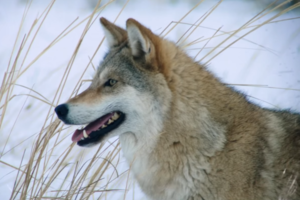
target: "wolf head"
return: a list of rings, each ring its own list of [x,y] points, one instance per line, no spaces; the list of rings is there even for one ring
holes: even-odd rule
[[[163,120],[166,116],[171,102],[171,89],[168,85],[168,59],[173,56],[171,52],[164,51],[165,46],[175,45],[161,38],[153,33],[134,19],[128,19],[125,30],[113,24],[104,18],[99,19],[103,26],[106,38],[109,45],[109,51],[100,64],[89,88],[80,94],[71,99],[67,102],[56,107],[55,111],[57,115],[64,123],[74,125],[88,125],[80,130],[76,130],[73,135],[72,140],[81,146],[91,146],[96,144],[111,137],[129,133],[134,134],[137,138],[150,136],[159,133],[163,127]]]

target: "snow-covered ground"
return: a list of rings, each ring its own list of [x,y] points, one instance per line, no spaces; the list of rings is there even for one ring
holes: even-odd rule
[[[212,71],[225,82],[231,84],[244,84],[244,86],[234,86],[248,95],[250,100],[265,107],[274,108],[290,109],[300,112],[300,19],[295,19],[268,24],[248,35],[210,61],[213,56],[223,48],[218,48],[215,52],[204,58],[203,63],[208,62],[208,69]],[[39,132],[49,110],[49,105],[25,94],[38,95],[23,87],[16,86],[12,93],[16,96],[10,102],[0,132],[0,150],[1,160],[15,166],[19,166],[24,149],[28,150],[24,159],[28,158],[35,134]],[[51,102],[59,85],[65,69],[76,47],[85,25],[86,21],[75,29],[53,46],[44,54],[18,79],[17,84],[31,88],[41,94]],[[16,70],[24,69],[74,20],[78,17],[76,24],[93,12],[90,1],[80,1],[63,0],[55,2],[37,35],[23,64],[23,59],[19,59]],[[239,28],[263,9],[250,1],[224,1],[205,20],[201,25],[183,44],[187,44],[197,38],[204,40],[196,45],[186,47],[186,51],[192,56],[196,55],[200,48],[206,44],[208,38],[212,36],[216,30],[222,27],[216,35]],[[163,1],[142,1],[132,0],[125,8],[115,23],[123,27],[127,19],[131,17],[136,19],[159,34],[172,21],[177,21],[192,8],[193,4],[180,2],[174,3]],[[26,5],[26,0],[0,1],[0,73],[1,80],[7,69],[10,57]],[[103,37],[103,33],[97,18],[90,28],[80,48],[59,102],[63,102],[68,99],[76,84]],[[50,1],[40,1],[34,0],[23,24],[13,57],[14,58],[25,34],[29,32],[35,18],[40,16]],[[0,199],[9,199],[16,172],[12,168],[0,163]],[[205,1],[194,10],[182,21],[191,24],[216,5],[217,1]],[[120,11],[124,4],[114,3],[103,10],[99,16],[103,16],[113,21]],[[224,35],[210,40],[206,47],[195,60],[199,60],[229,35]],[[182,24],[172,31],[166,37],[176,42],[190,26]],[[93,65],[97,66],[107,48],[103,44],[93,60]],[[300,12],[289,12],[275,19],[276,20],[300,17]],[[94,70],[90,65],[82,79],[91,79]],[[273,13],[252,24],[257,25],[279,12]],[[67,146],[71,141],[70,130],[64,142]],[[123,192],[114,193],[114,199],[123,198]],[[72,154],[82,151],[88,151],[76,146]],[[135,199],[140,199],[143,195],[136,189]],[[230,41],[220,46],[224,47],[238,38],[234,36]],[[29,39],[33,38],[37,26],[30,35]],[[236,34],[241,37],[246,31]],[[126,199],[132,199],[131,192]],[[81,87],[86,88],[88,82]],[[24,58],[25,52],[20,57]],[[30,41],[25,47],[29,47]],[[126,168],[126,164],[120,167]],[[92,155],[93,150],[89,150]]]

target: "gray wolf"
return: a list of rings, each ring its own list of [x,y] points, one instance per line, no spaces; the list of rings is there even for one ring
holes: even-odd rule
[[[131,166],[135,178],[144,192],[150,199],[165,200],[271,200],[279,199],[300,200],[300,175],[300,115],[293,112],[265,109],[251,103],[242,94],[227,86],[219,80],[203,66],[192,59],[181,49],[173,43],[154,34],[150,30],[133,19],[127,19],[126,30],[113,24],[104,18],[100,18],[109,46],[109,51],[101,63],[88,89],[66,102],[55,108],[58,118],[67,124],[76,125],[88,124],[85,128],[76,130],[72,138],[79,146],[91,146],[96,145],[114,136],[118,136],[124,155]]]

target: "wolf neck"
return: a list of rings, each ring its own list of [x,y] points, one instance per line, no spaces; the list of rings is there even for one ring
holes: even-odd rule
[[[230,100],[236,101],[242,101],[243,97],[221,83],[203,67],[196,63],[184,53],[174,45],[173,52],[166,52],[170,59],[168,60],[169,68],[166,78],[168,83],[168,90],[163,90],[156,96],[157,104],[162,105],[168,104],[168,108],[161,113],[153,113],[151,114],[163,116],[161,120],[162,124],[157,125],[162,129],[145,129],[141,136],[151,136],[153,138],[139,139],[133,134],[124,134],[120,136],[120,140],[123,152],[135,176],[142,188],[155,188],[155,192],[162,188],[166,188],[172,195],[174,187],[168,184],[173,177],[185,185],[186,178],[177,177],[177,175],[184,172],[178,172],[182,163],[199,172],[186,177],[197,180],[208,186],[205,174],[210,172],[209,158],[213,156],[224,147],[226,141],[227,117],[224,113],[227,109],[234,108]],[[170,91],[170,99],[166,98],[166,91]],[[156,127],[150,124],[146,127]],[[161,179],[160,176],[165,176],[165,179]],[[225,98],[219,99],[220,95]],[[232,98],[227,100],[227,96]],[[153,174],[158,175],[153,178]]]
[[[142,138],[138,138],[137,134],[128,133],[120,137],[121,144],[125,155],[129,162],[133,162],[133,157],[137,157],[135,153],[145,151],[149,154],[160,148],[164,145],[187,146],[196,151],[200,151],[203,156],[210,157],[222,149],[226,140],[225,130],[228,129],[230,118],[238,117],[234,110],[238,110],[235,105],[241,105],[244,107],[249,107],[249,105],[243,96],[229,88],[223,84],[202,66],[196,63],[181,50],[172,43],[165,41],[164,47],[172,51],[165,51],[162,60],[168,64],[164,66],[169,68],[165,74],[171,94],[170,100],[166,100],[166,91],[162,90],[158,97],[158,104],[164,105],[169,103],[168,110],[160,108],[165,113],[150,113],[156,116],[163,116],[163,118],[158,120],[150,121],[147,127],[157,127],[155,128],[147,128],[140,134]],[[189,138],[188,140],[194,142],[191,144],[184,144],[185,138]],[[219,98],[221,94],[225,98]]]
[[[168,73],[166,76],[172,95],[169,112],[165,116],[163,130],[161,135],[157,144],[158,149],[164,146],[169,146],[173,150],[183,151],[192,155],[201,154],[200,156],[208,159],[216,154],[217,152],[222,150],[226,142],[226,139],[229,135],[228,131],[232,125],[231,123],[237,122],[239,118],[243,118],[243,113],[238,112],[241,110],[247,111],[249,113],[255,112],[255,106],[248,103],[244,96],[228,87],[219,80],[202,66],[195,62],[180,49],[172,43],[168,43],[164,46],[170,45],[166,49],[172,50],[164,53],[170,58],[167,62],[169,66]]]
[[[154,110],[163,110],[163,114],[159,113],[151,113],[154,115],[163,117],[160,120],[163,124],[150,124],[146,127],[160,127],[157,129],[146,128],[140,137],[147,136],[144,139],[138,138],[133,134],[128,133],[120,136],[120,140],[123,152],[135,176],[142,188],[154,188],[155,193],[160,193],[159,190],[163,188],[171,194],[175,194],[176,187],[169,183],[174,181],[179,185],[186,185],[193,180],[197,180],[202,184],[206,185],[211,191],[216,190],[206,178],[206,174],[211,172],[211,168],[210,159],[223,149],[226,142],[227,132],[230,128],[230,122],[235,121],[242,115],[236,110],[252,110],[251,105],[247,102],[243,96],[227,87],[223,84],[202,66],[195,62],[174,45],[171,52],[164,52],[169,58],[166,79],[168,83],[168,88],[159,92],[156,97],[157,104],[162,106],[168,104],[167,109],[151,109]],[[178,177],[182,174],[186,175],[185,170],[189,171],[187,176],[183,177]],[[188,166],[192,171],[187,170],[184,166]],[[162,190],[161,195],[166,194]],[[236,107],[238,106],[243,107],[243,109]],[[166,95],[169,91],[170,95]],[[212,197],[207,196],[208,199]]]
[[[238,117],[235,111],[235,106],[237,102],[246,107],[249,105],[243,96],[229,88],[215,77],[202,66],[195,62],[180,49],[174,46],[174,55],[169,62],[170,66],[167,78],[172,92],[172,100],[168,117],[165,124],[163,137],[167,138],[171,135],[170,139],[177,144],[181,144],[182,142],[178,140],[178,142],[174,141],[174,138],[193,138],[195,150],[200,150],[203,155],[210,157],[223,148],[225,141],[225,133],[229,125],[230,118]],[[221,95],[225,98],[220,98]],[[190,146],[192,144],[185,144]]]

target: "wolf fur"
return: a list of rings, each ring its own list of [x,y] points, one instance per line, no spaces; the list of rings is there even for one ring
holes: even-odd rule
[[[109,52],[100,65],[89,88],[85,91],[67,102],[68,112],[64,122],[70,124],[84,124],[89,123],[106,114],[118,109],[126,115],[125,121],[117,128],[113,130],[102,139],[90,145],[94,145],[114,136],[119,136],[123,153],[131,167],[133,173],[143,191],[150,199],[161,200],[275,200],[279,199],[300,200],[300,194],[300,125],[300,115],[287,111],[277,111],[262,108],[247,101],[245,96],[224,84],[203,66],[192,59],[181,49],[173,43],[154,34],[134,19],[127,19],[126,30],[115,25],[104,18],[100,18],[109,44]],[[118,81],[113,87],[105,87],[104,83],[111,78]]]

